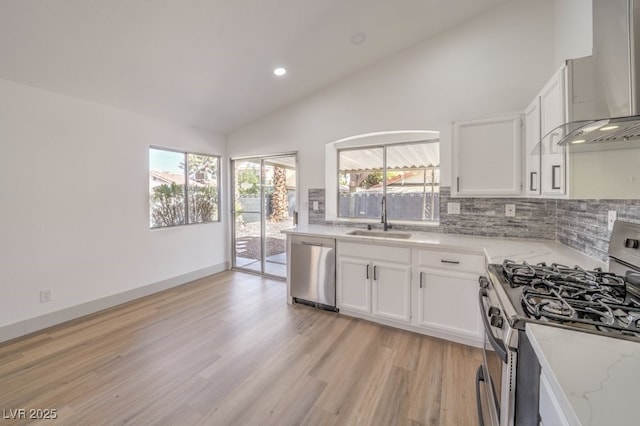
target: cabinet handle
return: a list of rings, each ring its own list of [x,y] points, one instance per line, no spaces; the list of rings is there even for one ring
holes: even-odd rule
[[[373,279],[376,280],[377,280],[377,266],[374,266],[373,271]]]
[[[366,279],[369,279],[370,277],[370,266],[368,263],[366,266]]]
[[[461,178],[457,177],[457,192],[460,192],[460,179]]]
[[[419,284],[421,290],[423,287],[423,272],[420,272],[419,277]]]
[[[460,264],[460,262],[458,261],[447,260],[441,259],[441,263],[452,264]]]
[[[557,190],[561,189],[560,182],[560,171],[561,166],[559,165],[552,165],[551,169],[552,177],[552,189]]]
[[[537,183],[537,172],[530,172],[530,191],[537,191],[537,184],[534,188],[534,183]]]

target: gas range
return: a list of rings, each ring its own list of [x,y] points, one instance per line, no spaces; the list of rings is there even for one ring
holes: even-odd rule
[[[597,269],[593,270],[586,270],[579,267],[568,267],[564,265],[540,263],[533,265],[526,262],[518,263],[506,259],[502,264],[489,264],[488,270],[507,320],[511,327],[522,330],[526,322],[541,322],[553,325],[622,338],[640,341],[640,299],[633,292],[628,290],[630,285],[623,276]]]

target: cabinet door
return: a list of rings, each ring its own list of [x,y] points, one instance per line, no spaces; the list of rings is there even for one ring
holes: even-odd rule
[[[545,86],[540,93],[541,125],[541,134],[543,141],[541,152],[541,178],[542,194],[565,194],[565,183],[566,163],[564,147],[557,145],[564,133],[555,129],[566,122],[567,95],[566,86],[566,65],[559,69]]]
[[[338,278],[337,282],[338,292],[338,308],[350,310],[365,313],[371,313],[371,281],[372,267],[368,259],[363,259],[340,256],[338,260]]]
[[[373,315],[398,321],[410,322],[411,318],[410,302],[411,300],[411,269],[410,265],[405,265],[392,263],[374,262],[373,271]]]
[[[525,189],[525,194],[531,196],[540,194],[541,183],[540,178],[540,141],[541,137],[540,124],[540,97],[538,95],[525,110]]]
[[[480,317],[479,313],[477,277],[472,275],[437,271],[420,268],[419,270],[418,325],[443,330],[456,334],[477,338],[481,337]]]
[[[556,425],[560,426],[569,425],[569,424],[556,397],[555,396],[547,378],[543,370],[540,377],[539,414],[541,424],[546,425]]]
[[[518,114],[488,119],[453,123],[453,143],[452,147],[453,161],[453,175],[454,179],[452,189],[453,195],[468,196],[513,195],[520,195],[522,187],[521,149],[522,137],[522,116]]]

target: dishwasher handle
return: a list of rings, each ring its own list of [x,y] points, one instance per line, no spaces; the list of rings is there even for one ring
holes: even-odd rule
[[[322,243],[314,243],[303,241],[300,243],[303,245],[316,246],[320,247],[324,247],[324,244]]]

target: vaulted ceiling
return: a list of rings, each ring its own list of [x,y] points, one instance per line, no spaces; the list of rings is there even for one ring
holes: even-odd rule
[[[304,97],[418,42],[439,33],[499,4],[506,0],[0,0],[0,78],[17,82],[220,133],[227,133],[287,104]],[[289,72],[279,79],[271,73],[276,66],[285,66]]]

